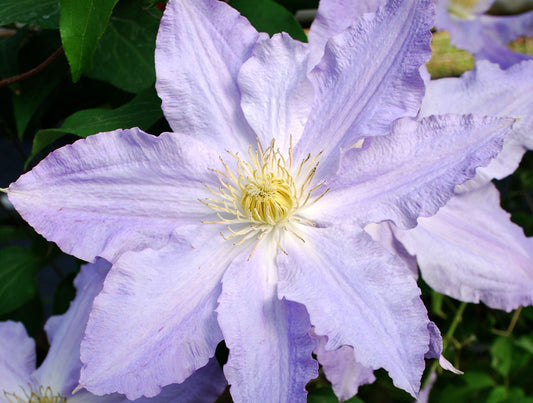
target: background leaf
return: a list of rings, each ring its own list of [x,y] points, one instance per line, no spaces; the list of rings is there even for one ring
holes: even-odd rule
[[[18,72],[18,54],[21,43],[26,33],[26,29],[20,29],[9,37],[0,39],[0,79],[10,77],[16,75]]]
[[[159,25],[160,12],[156,9],[147,10],[142,8],[140,1],[131,1],[123,3],[119,3],[110,19],[108,27],[98,43],[94,60],[98,60],[93,69],[87,73],[88,77],[108,82],[124,90],[135,93],[150,87],[155,81],[154,55],[155,47],[155,41]]]
[[[60,32],[65,53],[71,68],[72,78],[74,82],[78,81],[82,73],[91,69],[92,65],[93,56],[96,49],[98,39],[102,36],[106,28],[113,8],[118,0],[60,0],[61,15],[60,16]]]
[[[235,8],[251,22],[258,31],[266,32],[270,35],[279,32],[286,32],[290,34],[292,38],[305,42],[307,42],[307,37],[302,28],[296,20],[291,12],[279,4],[272,0],[230,0],[229,4]]]
[[[0,0],[0,25],[5,25],[13,23],[19,23],[36,25],[42,28],[49,29],[54,29],[59,27],[59,17],[60,13],[58,0]]]
[[[68,77],[68,66],[64,57],[60,57],[36,75],[12,85],[13,91],[12,101],[17,133],[19,138],[22,138],[29,123],[39,108],[61,81]],[[61,46],[60,38],[57,31],[46,30],[30,34],[24,46],[20,51],[20,63],[19,71],[28,71],[41,63],[45,60]]]
[[[35,272],[39,269],[39,257],[34,254],[29,249],[18,247],[7,247],[0,250],[0,315],[14,310],[20,307],[34,296],[36,292]]]
[[[73,134],[81,137],[85,137],[100,132],[109,131],[121,128],[126,128],[137,127],[146,130],[163,116],[160,106],[161,102],[156,94],[155,89],[151,88],[134,97],[130,102],[116,109],[109,109],[97,108],[82,110],[75,113],[66,118],[60,129],[48,129],[40,130],[36,135],[34,139],[31,155],[26,162],[26,166],[30,163],[33,158],[46,147],[67,134]]]

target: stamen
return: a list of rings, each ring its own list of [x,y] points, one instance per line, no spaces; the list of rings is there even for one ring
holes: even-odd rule
[[[310,153],[300,161],[294,174],[293,169],[294,160],[291,135],[287,157],[276,148],[274,138],[264,151],[258,139],[256,149],[248,148],[248,161],[243,160],[237,153],[225,150],[235,161],[236,169],[231,169],[229,165],[220,157],[223,170],[211,169],[216,175],[221,185],[217,189],[204,185],[213,196],[199,201],[215,212],[218,219],[201,221],[207,224],[225,224],[230,234],[221,234],[225,240],[234,240],[234,245],[239,246],[256,237],[257,241],[253,247],[248,259],[252,257],[262,238],[276,228],[282,228],[304,242],[304,238],[295,231],[294,224],[316,226],[313,222],[298,216],[298,210],[319,200],[330,190],[326,188],[319,196],[312,195],[324,186],[324,182],[311,186],[318,166],[321,152],[312,157]],[[274,239],[277,246],[283,253],[287,253],[280,243],[278,236],[274,234]],[[239,231],[231,227],[239,224]]]
[[[67,398],[58,393],[55,395],[50,386],[45,388],[42,386],[39,387],[38,391],[34,391],[32,385],[28,383],[28,390],[27,390],[21,386],[21,390],[24,395],[23,397],[17,394],[4,391],[4,395],[9,403],[67,403]]]

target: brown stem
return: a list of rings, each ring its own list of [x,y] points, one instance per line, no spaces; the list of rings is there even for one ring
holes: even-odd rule
[[[23,80],[31,77],[41,71],[49,65],[56,59],[64,53],[63,47],[61,46],[51,55],[44,61],[40,64],[34,68],[24,73],[15,76],[0,80],[0,87],[12,84]]]

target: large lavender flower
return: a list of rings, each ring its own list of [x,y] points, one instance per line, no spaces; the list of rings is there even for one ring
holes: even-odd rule
[[[484,14],[495,0],[437,0],[436,28],[448,30],[450,34],[451,43],[457,47],[468,50],[479,60],[487,60],[498,64],[504,69],[523,60],[531,60],[533,56],[514,52],[508,48],[507,44],[521,36],[533,36],[533,11],[513,16],[495,16]]]
[[[102,259],[95,263],[84,266],[75,281],[77,295],[67,312],[63,315],[50,318],[45,326],[50,343],[50,349],[46,358],[36,371],[35,343],[26,333],[24,326],[17,322],[0,322],[0,402],[12,403],[35,402],[58,403],[66,402],[105,403],[124,403],[129,401],[125,396],[117,394],[102,396],[96,396],[82,389],[73,394],[77,386],[82,363],[79,358],[79,349],[92,302],[101,289],[106,274],[110,267],[109,263]],[[207,366],[201,369],[188,379],[184,384],[167,386],[156,398],[142,398],[135,401],[145,403],[165,403],[178,401],[195,403],[202,402],[211,403],[224,390],[225,382],[222,372],[216,360],[212,360]]]
[[[520,306],[533,305],[533,239],[525,237],[522,229],[510,221],[509,214],[501,209],[498,191],[490,181],[494,178],[503,178],[514,171],[526,149],[533,149],[533,97],[533,61],[526,61],[502,71],[497,65],[486,62],[479,62],[474,71],[466,73],[460,78],[448,78],[429,82],[420,115],[425,116],[435,113],[453,113],[462,111],[500,116],[514,116],[519,118],[510,135],[506,138],[502,152],[485,168],[478,168],[476,177],[456,189],[456,195],[433,218],[420,218],[418,227],[404,231],[391,227],[396,235],[412,254],[416,255],[421,272],[426,282],[436,290],[467,302],[477,302],[482,301],[491,307],[509,311]]]
[[[224,371],[235,401],[304,401],[306,382],[316,375],[317,365],[311,354],[320,341],[323,360],[343,345],[368,372],[383,366],[397,386],[416,395],[425,357],[440,355],[439,333],[428,319],[413,277],[403,261],[374,242],[362,229],[367,223],[391,220],[402,228],[414,227],[417,217],[433,215],[452,195],[455,186],[474,176],[476,166],[485,165],[497,153],[512,119],[446,115],[414,121],[425,89],[418,69],[430,56],[429,39],[434,14],[429,0],[391,1],[376,13],[367,15],[326,42],[303,44],[282,33],[268,39],[225,3],[212,0],[170,0],[162,20],[156,48],[157,89],[173,132],[154,137],[134,128],[95,135],[58,150],[8,188],[9,198],[24,218],[48,239],[56,242],[65,251],[90,262],[100,255],[114,264],[96,298],[81,348],[81,385],[96,394],[120,392],[131,398],[156,395],[164,385],[182,382],[207,363],[222,338],[231,351]]]

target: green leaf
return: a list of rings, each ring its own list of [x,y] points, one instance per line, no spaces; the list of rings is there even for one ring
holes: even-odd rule
[[[25,81],[20,85],[19,90],[13,96],[13,110],[16,122],[18,137],[22,138],[27,127],[31,119],[37,110],[61,81],[64,76],[64,72],[59,69],[51,69],[38,76]]]
[[[54,295],[53,304],[53,315],[59,315],[65,313],[69,307],[70,303],[74,298],[76,294],[76,290],[73,284],[75,278],[77,273],[70,273],[62,279],[58,286]]]
[[[477,390],[492,387],[494,386],[494,380],[487,373],[480,371],[468,371],[462,376],[462,380],[465,382],[469,389]]]
[[[318,8],[319,2],[318,0],[275,0],[275,1],[283,6],[287,9],[294,13],[298,10],[305,9],[314,9]]]
[[[82,110],[75,113],[66,118],[60,129],[48,129],[40,130],[36,135],[33,143],[31,155],[26,162],[26,168],[34,157],[46,147],[54,142],[66,134],[73,134],[81,137],[85,137],[100,132],[109,131],[121,128],[139,127],[145,131],[163,116],[160,106],[161,102],[156,93],[154,88],[150,88],[135,96],[130,102],[115,109],[107,109],[99,108]]]
[[[515,345],[525,350],[530,354],[533,355],[533,334],[531,334],[527,336],[523,336],[519,338],[515,341]]]
[[[330,387],[322,387],[311,390],[308,394],[307,403],[337,403],[338,400],[333,391]]]
[[[511,368],[512,362],[513,343],[509,338],[503,337],[498,337],[493,343],[490,349],[490,351],[492,358],[491,363],[491,367],[495,369],[499,373],[503,376],[507,376],[509,373]]]
[[[444,295],[437,292],[433,290],[431,290],[431,311],[436,315],[442,318],[446,318],[447,316],[443,310],[443,307]]]
[[[98,44],[95,54],[95,60],[94,69],[86,73],[88,77],[108,82],[121,89],[131,92],[136,93],[151,86],[155,80],[154,57],[155,41],[159,25],[159,18],[161,14],[158,10],[152,9],[148,11],[143,9],[139,1],[131,1],[118,4],[110,19],[108,27]]]
[[[13,76],[18,73],[18,56],[20,45],[26,33],[26,27],[18,30],[17,32],[9,37],[0,39],[0,78],[5,78]]]
[[[0,25],[5,25],[13,23],[19,23],[36,25],[45,29],[55,29],[59,27],[59,4],[58,0],[0,0]]]
[[[15,310],[31,299],[36,293],[36,283],[34,275],[39,268],[39,258],[28,249],[17,247],[7,247],[0,250],[0,315]]]
[[[0,228],[0,242],[5,243],[5,242],[9,242],[14,240],[18,240],[27,238],[26,232],[21,228],[7,225],[1,225]]]
[[[34,337],[38,334],[42,334],[42,330],[44,325],[45,319],[43,304],[41,299],[37,293],[34,297],[20,307],[8,314],[0,315],[0,321],[12,320],[22,322],[25,326],[30,337]]]
[[[331,387],[320,387],[311,390],[308,395],[307,403],[338,403],[338,400]],[[355,396],[343,402],[347,403],[362,403],[364,402]]]
[[[109,131],[121,128],[139,127],[146,130],[159,119],[163,116],[161,109],[161,102],[156,93],[153,87],[135,96],[130,102],[116,109],[104,109],[98,108],[79,111],[70,116],[66,119],[61,127],[62,131],[84,137],[103,131]]]
[[[307,42],[307,37],[302,28],[296,20],[291,12],[279,4],[272,0],[232,0],[228,3],[235,8],[251,22],[258,31],[266,32],[270,35],[280,32],[287,32],[295,39],[305,42]]]
[[[60,0],[61,13],[60,22],[60,30],[62,41],[66,56],[71,68],[72,78],[74,82],[78,81],[82,74],[92,68],[92,63],[98,40],[104,32],[107,26],[113,8],[118,0]]]
[[[507,399],[507,388],[504,386],[497,386],[491,390],[489,395],[487,399],[487,403],[501,403],[506,401]]]

